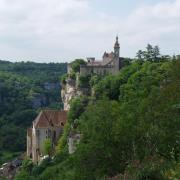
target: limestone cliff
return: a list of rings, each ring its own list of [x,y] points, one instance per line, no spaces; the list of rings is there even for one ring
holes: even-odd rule
[[[64,110],[69,110],[70,108],[70,102],[72,98],[76,96],[76,81],[72,79],[68,78],[66,80],[66,84],[64,84],[62,85],[61,94],[62,101],[64,106]]]
[[[75,73],[75,76],[71,76],[71,72],[72,71],[68,72],[67,76],[63,81],[61,87],[62,87],[61,92],[61,98],[63,103],[64,109],[64,110],[69,111],[70,109],[70,104],[72,99],[76,97],[86,95],[86,96],[90,94],[90,87],[85,86],[87,85],[81,85],[83,84],[79,82],[81,82],[79,73]],[[67,142],[68,140],[68,150],[70,154],[74,153],[76,149],[76,145],[80,142],[80,138],[81,136],[80,132],[76,131],[75,121],[71,125],[70,123],[71,128],[70,126]]]
[[[65,83],[62,85],[61,94],[62,101],[64,106],[64,110],[67,110],[67,112],[70,108],[70,101],[75,97],[83,95],[87,95],[89,92],[89,88],[83,87],[84,88],[78,86],[79,82],[79,76],[80,75],[76,74],[76,79],[70,78],[69,75],[66,79],[66,83]]]

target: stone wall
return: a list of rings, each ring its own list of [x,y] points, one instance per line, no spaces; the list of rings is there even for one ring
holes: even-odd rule
[[[84,65],[80,66],[80,75],[85,76],[93,73],[97,74],[104,75],[109,73],[114,74],[118,73],[121,67],[120,66],[120,58],[118,61],[117,58],[114,58],[111,63],[108,64],[103,66],[104,65],[96,66],[91,65],[93,66],[88,65],[90,66]]]
[[[43,151],[44,141],[47,139],[51,139],[53,147],[56,145],[58,140],[62,133],[63,129],[62,127],[50,127],[48,128],[37,128],[39,129],[32,128],[33,131],[32,136],[32,137],[27,136],[27,155],[30,159],[31,157],[33,161],[35,163],[39,163],[43,156]],[[30,155],[32,152],[32,158]]]

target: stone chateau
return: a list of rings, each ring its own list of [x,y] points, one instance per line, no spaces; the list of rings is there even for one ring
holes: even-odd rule
[[[114,74],[118,73],[121,67],[121,61],[122,59],[120,57],[120,45],[118,41],[118,37],[116,37],[116,40],[114,46],[114,52],[109,52],[111,53],[104,52],[102,59],[103,60],[97,60],[94,58],[87,58],[87,64],[85,65],[81,65],[80,70],[80,74],[83,75],[87,75],[92,73],[99,74],[105,74],[110,73]]]

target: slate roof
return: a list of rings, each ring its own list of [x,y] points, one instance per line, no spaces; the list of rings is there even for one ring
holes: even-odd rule
[[[66,124],[67,118],[67,111],[50,110],[44,110],[42,111],[41,111],[37,117],[33,122],[34,127],[36,128],[40,128],[55,127],[60,127],[64,126],[65,122]]]

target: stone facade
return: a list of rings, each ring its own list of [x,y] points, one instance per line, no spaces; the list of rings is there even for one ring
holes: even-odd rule
[[[54,148],[58,140],[62,133],[63,129],[64,126],[67,120],[67,113],[66,111],[48,110],[43,110],[45,111],[41,111],[37,117],[33,122],[32,128],[29,128],[27,131],[27,157],[31,159],[35,163],[37,163],[41,161],[43,157],[43,150],[44,142],[46,139],[50,139],[52,143],[52,148]]]
[[[121,67],[120,49],[120,46],[118,41],[118,37],[116,37],[116,41],[114,47],[114,52],[109,53],[105,52],[103,55],[102,60],[95,60],[95,58],[87,58],[87,64],[85,65],[81,65],[80,70],[80,75],[87,75],[92,73],[104,75],[109,73],[114,74],[118,73]]]

